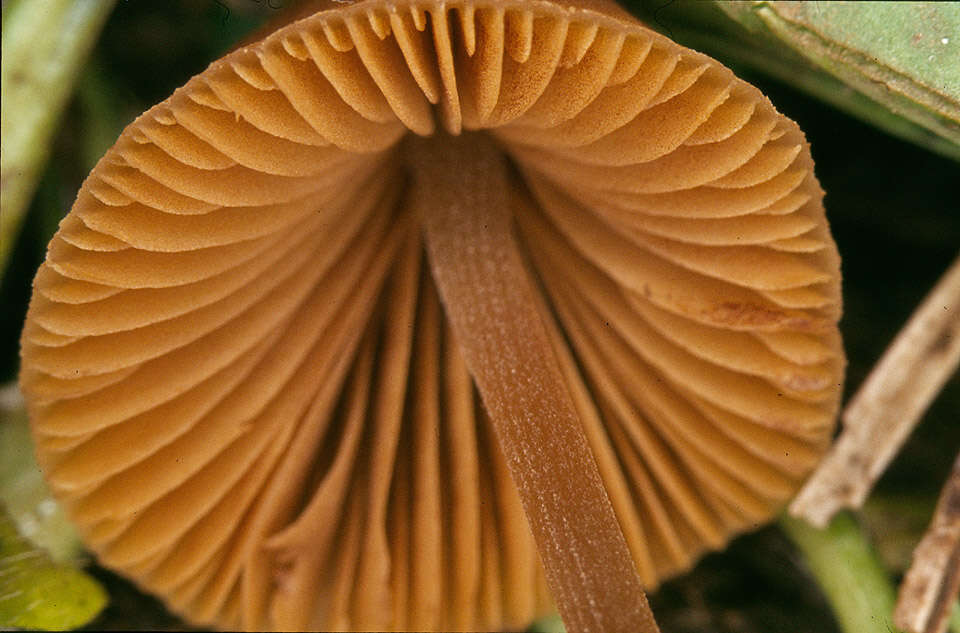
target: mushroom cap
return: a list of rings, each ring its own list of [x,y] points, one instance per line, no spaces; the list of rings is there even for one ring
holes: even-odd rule
[[[21,385],[27,398],[40,462],[51,486],[100,562],[125,574],[192,622],[226,628],[500,629],[521,627],[552,607],[538,556],[511,480],[424,261],[421,235],[406,198],[405,137],[480,130],[498,143],[515,168],[515,229],[548,310],[553,347],[638,571],[647,588],[690,567],[702,553],[765,521],[789,499],[829,444],[839,401],[845,361],[836,324],[841,310],[839,265],[805,136],[758,92],[717,62],[650,31],[614,5],[603,2],[492,0],[396,0],[333,5],[230,53],[130,124],[88,177],[38,271],[22,341]]]

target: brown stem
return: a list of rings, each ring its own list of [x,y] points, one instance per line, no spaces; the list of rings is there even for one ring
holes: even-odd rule
[[[413,172],[411,202],[423,222],[433,274],[447,314],[494,427],[534,535],[550,587],[568,631],[652,633],[658,631],[626,543],[601,480],[534,299],[536,290],[526,271],[512,227],[506,159],[489,138],[478,133],[454,137],[445,135],[411,141],[410,155]]]

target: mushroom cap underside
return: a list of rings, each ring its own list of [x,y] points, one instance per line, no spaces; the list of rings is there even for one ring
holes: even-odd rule
[[[433,3],[409,1],[355,3],[311,15],[226,56],[132,123],[87,179],[37,275],[22,344],[21,384],[28,400],[39,459],[51,486],[100,560],[138,582],[192,622],[227,628],[501,629],[522,626],[551,607],[539,560],[517,496],[424,260],[421,232],[407,196],[408,135],[479,133],[492,137],[512,163],[514,228],[548,315],[551,342],[636,565],[647,587],[690,567],[701,553],[768,519],[795,491],[830,442],[845,364],[836,323],[840,314],[839,264],[805,138],[760,93],[713,60],[671,42],[603,3],[491,1]]]

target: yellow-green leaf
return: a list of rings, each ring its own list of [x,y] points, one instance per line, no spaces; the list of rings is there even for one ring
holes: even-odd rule
[[[92,620],[107,603],[106,593],[96,580],[68,564],[55,564],[43,549],[37,547],[19,534],[5,508],[0,504],[0,628],[19,628],[49,630],[68,630],[82,626]]]

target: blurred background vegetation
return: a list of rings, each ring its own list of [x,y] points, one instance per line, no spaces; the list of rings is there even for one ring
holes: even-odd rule
[[[623,3],[655,29],[720,59],[767,94],[778,110],[797,121],[810,141],[833,232],[843,259],[845,314],[841,324],[849,359],[847,395],[858,386],[906,319],[959,252],[958,143],[917,127],[910,116],[880,107],[843,82],[814,69],[786,45],[750,29],[749,17],[738,22],[733,12],[704,3],[635,0]],[[15,380],[18,366],[18,342],[34,272],[44,258],[46,245],[90,169],[127,124],[232,47],[235,42],[278,13],[289,0],[171,0],[155,2],[119,0],[108,17],[88,58],[79,62],[74,91],[61,114],[42,175],[9,258],[0,287],[0,385]],[[650,598],[664,633],[840,633],[833,614],[791,543],[775,525],[737,539],[726,551],[705,557],[692,573],[668,583]],[[893,580],[899,579],[925,526],[960,443],[960,379],[954,375],[856,518],[867,530]],[[105,609],[87,626],[92,629],[182,629],[186,626],[122,579],[91,563],[87,570],[105,586],[110,599]],[[960,91],[960,32],[954,32],[954,43],[933,65],[945,68],[949,87]],[[0,438],[11,451],[30,449],[8,432]],[[4,1],[4,38],[11,3]]]

